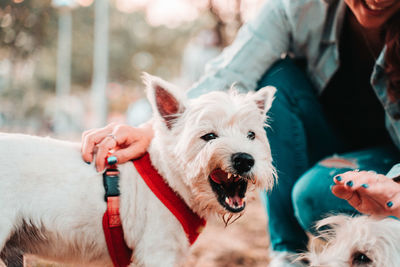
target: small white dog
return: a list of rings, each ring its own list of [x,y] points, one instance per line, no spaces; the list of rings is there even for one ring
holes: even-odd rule
[[[390,218],[379,219],[368,216],[351,217],[342,215],[332,216],[322,220],[317,223],[317,228],[322,229],[319,236],[315,237],[311,244],[310,251],[305,256],[310,262],[310,266],[315,267],[396,267],[400,266],[400,221]],[[317,244],[316,240],[322,240],[323,246]]]
[[[267,111],[271,105],[275,91],[274,87],[266,87],[254,93],[242,94],[234,92],[213,92],[191,100],[185,99],[184,93],[161,79],[147,75],[146,80],[148,96],[154,111],[154,138],[148,150],[152,163],[174,191],[178,193],[192,210],[204,219],[214,214],[226,215],[241,214],[245,207],[245,196],[248,185],[254,184],[256,188],[272,188],[275,178],[270,149],[264,129]],[[85,164],[81,158],[79,144],[44,138],[13,134],[0,134],[0,250],[2,260],[9,266],[21,266],[22,253],[28,253],[52,260],[86,265],[112,266],[107,249],[102,227],[102,218],[106,208],[102,175],[96,172],[94,166]],[[129,162],[118,166],[120,173],[120,213],[126,245],[134,249],[131,266],[176,266],[188,250],[189,242],[179,222],[151,191],[140,177],[133,164]]]

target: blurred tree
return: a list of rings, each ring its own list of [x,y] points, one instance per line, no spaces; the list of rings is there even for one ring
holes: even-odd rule
[[[182,52],[190,39],[206,28],[220,32],[220,47],[229,44],[243,20],[240,10],[247,0],[172,0],[177,3],[185,1],[197,10],[191,18],[172,25],[165,21],[156,25],[152,24],[146,12],[156,9],[150,4],[168,6],[172,4],[163,0],[142,1],[142,8],[124,8],[117,3],[122,2],[128,5],[136,1],[116,0],[109,0],[109,54],[107,96],[109,100],[108,106],[111,113],[126,111],[128,105],[142,95],[143,86],[140,77],[142,72],[145,71],[172,81],[181,73]],[[0,130],[3,125],[19,126],[15,129],[34,128],[34,133],[41,129],[49,129],[53,127],[45,116],[45,111],[55,94],[56,80],[58,17],[57,10],[51,6],[51,0],[0,0],[0,118]],[[71,93],[84,103],[88,103],[93,73],[94,25],[94,0],[78,0],[78,3],[85,3],[72,11],[73,26],[72,31]],[[158,18],[168,12],[176,12],[176,9],[159,10]],[[175,22],[180,20],[175,16]]]
[[[2,49],[7,48],[12,53],[13,57],[17,59],[26,58],[33,54],[37,48],[44,44],[46,35],[50,34],[52,32],[47,31],[47,24],[49,20],[51,12],[51,4],[50,0],[31,0],[27,1],[19,0],[2,0],[0,3],[0,44]]]
[[[107,123],[108,107],[108,103],[106,94],[107,88],[109,64],[108,65],[109,56],[108,58],[109,52],[108,46],[109,40],[109,5],[108,0],[95,0],[95,31],[94,35],[95,39],[94,46],[94,52],[93,75],[91,93],[91,101],[93,112],[91,127],[101,127]]]
[[[52,33],[48,31],[47,25],[50,18],[51,10],[50,0],[32,0],[28,1],[18,0],[1,0],[0,5],[0,60],[7,58],[10,63],[10,73],[12,78],[8,79],[6,88],[10,90],[13,88],[13,81],[19,76],[16,75],[17,69],[17,62],[28,58],[34,54],[46,41],[46,36]]]

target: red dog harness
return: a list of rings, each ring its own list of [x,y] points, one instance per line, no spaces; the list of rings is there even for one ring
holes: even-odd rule
[[[157,197],[171,212],[175,216],[182,226],[187,236],[190,246],[194,243],[206,224],[206,221],[200,217],[190,209],[180,196],[175,192],[171,188],[154,168],[151,163],[150,157],[148,153],[133,162],[137,171],[151,190]],[[119,215],[119,191],[118,187],[119,173],[113,165],[112,168],[107,170],[103,175],[103,180],[106,191],[107,210],[104,215],[103,220],[103,228],[109,253],[115,267],[124,267],[130,265],[132,254],[132,250],[128,248],[124,240],[123,231]]]

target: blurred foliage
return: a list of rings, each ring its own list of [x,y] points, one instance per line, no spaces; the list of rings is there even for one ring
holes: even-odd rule
[[[0,0],[0,129],[6,125],[17,130],[28,127],[35,132],[48,129],[49,122],[44,119],[47,102],[54,98],[56,78],[58,27],[58,14],[59,10],[51,5],[51,0]],[[110,2],[109,41],[109,82],[118,85],[121,98],[112,100],[110,104],[111,111],[123,112],[129,103],[142,95],[141,73],[145,71],[169,80],[179,76],[182,53],[187,43],[200,30],[205,28],[212,29],[218,32],[222,39],[219,45],[225,45],[230,42],[225,31],[232,30],[232,25],[236,32],[242,21],[237,21],[233,24],[226,23],[222,18],[221,11],[214,7],[212,1],[206,0],[210,4],[199,18],[189,23],[183,23],[175,28],[169,28],[165,26],[151,27],[146,21],[146,15],[142,12],[124,13],[117,10],[113,1]],[[93,65],[94,4],[87,7],[78,7],[71,10],[72,20],[72,41],[71,92],[84,101],[88,101],[91,84]],[[236,5],[240,7],[240,0],[235,0]]]
[[[47,36],[53,33],[49,32],[47,26],[50,20],[54,19],[54,15],[51,19],[52,11],[50,4],[50,0],[11,1],[3,0],[0,3],[0,43],[2,50],[6,49],[6,52],[15,60],[26,58],[30,56],[35,52],[37,48],[45,44]]]

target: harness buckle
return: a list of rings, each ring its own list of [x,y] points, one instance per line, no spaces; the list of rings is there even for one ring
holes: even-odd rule
[[[107,203],[107,198],[109,197],[118,196],[120,195],[119,184],[119,173],[118,169],[107,169],[103,174],[103,183],[105,190],[105,194],[104,199]]]

